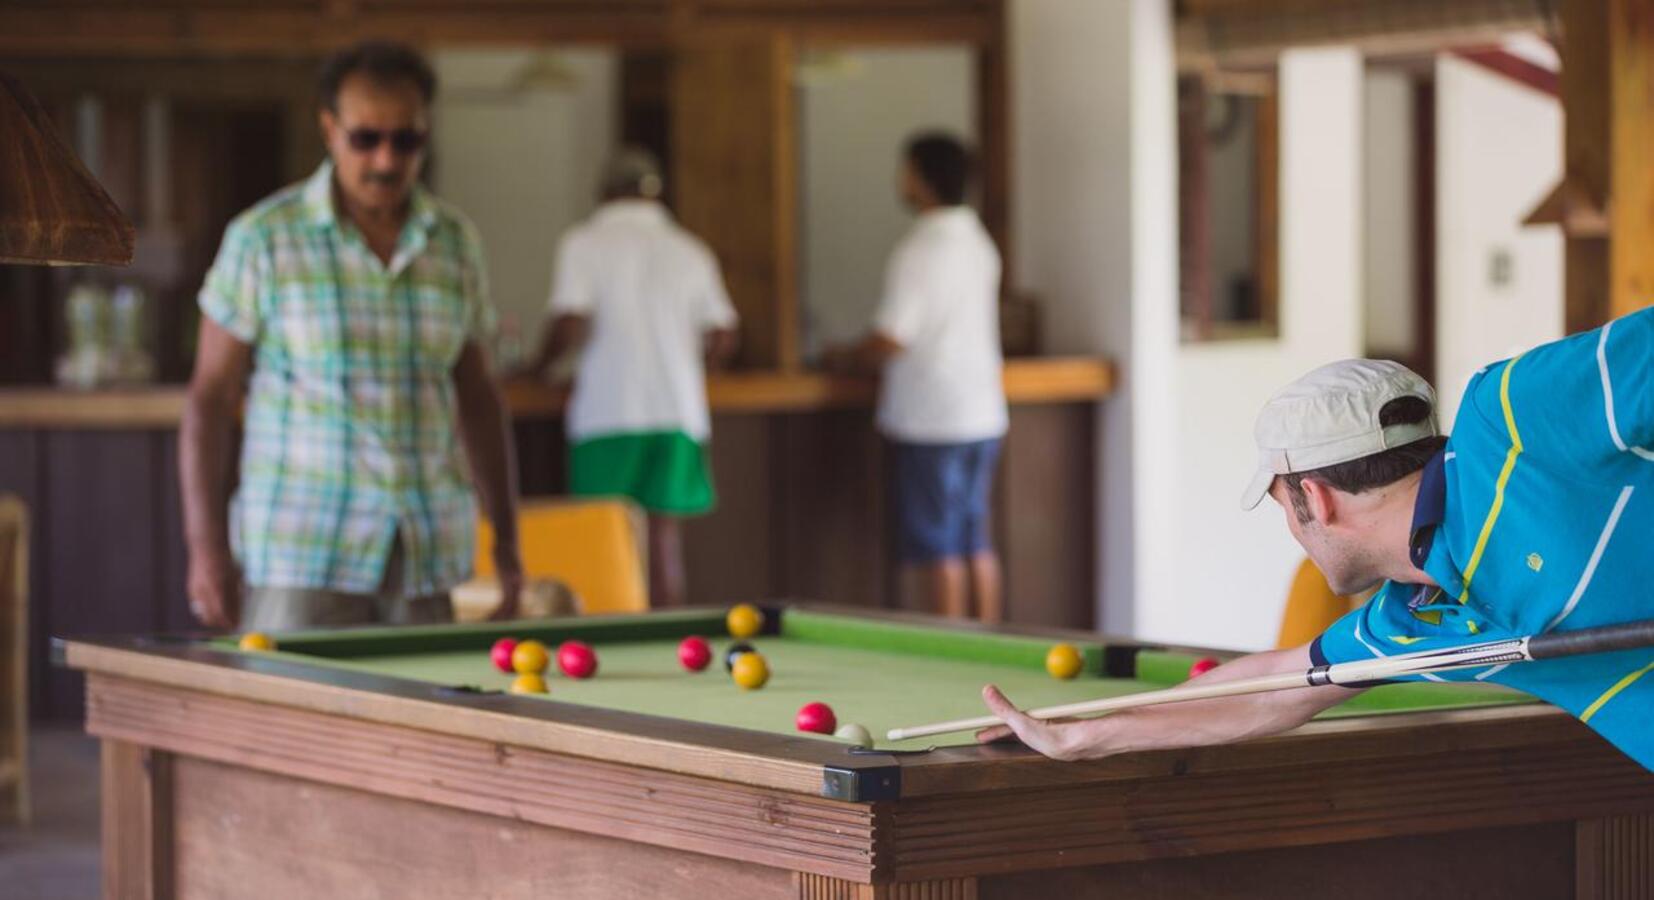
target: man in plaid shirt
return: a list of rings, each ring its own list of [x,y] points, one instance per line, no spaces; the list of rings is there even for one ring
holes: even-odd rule
[[[482,251],[473,225],[418,185],[436,79],[416,52],[398,45],[366,42],[336,54],[323,68],[319,119],[330,159],[309,178],[266,199],[231,222],[199,297],[202,316],[197,358],[181,432],[180,450],[192,612],[206,626],[272,630],[376,622],[432,622],[452,619],[448,590],[469,576],[474,548],[473,488],[498,536],[496,558],[504,601],[496,616],[514,614],[522,580],[515,528],[516,495],[508,420],[482,344],[492,326]],[[244,416],[238,487],[232,502],[230,450],[238,414]]]

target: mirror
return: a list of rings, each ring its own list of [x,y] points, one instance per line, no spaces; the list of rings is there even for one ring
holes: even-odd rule
[[[881,297],[886,260],[914,219],[898,194],[898,166],[905,141],[920,130],[944,130],[963,138],[972,148],[979,148],[977,113],[977,51],[969,45],[932,44],[920,46],[818,46],[801,50],[794,72],[798,122],[800,323],[804,359],[813,360],[825,345],[854,339],[864,333]]]

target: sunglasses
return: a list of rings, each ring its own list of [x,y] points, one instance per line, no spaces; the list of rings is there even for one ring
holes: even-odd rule
[[[357,128],[346,131],[348,144],[352,150],[363,153],[371,152],[378,148],[381,143],[388,140],[393,151],[402,155],[407,155],[417,152],[425,146],[428,136],[427,131],[409,128],[386,130],[370,128]]]

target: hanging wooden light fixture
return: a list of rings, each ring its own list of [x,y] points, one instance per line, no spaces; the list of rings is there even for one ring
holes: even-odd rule
[[[125,266],[133,260],[135,227],[58,135],[41,106],[13,79],[0,73],[0,183],[0,262],[35,264],[87,264]]]

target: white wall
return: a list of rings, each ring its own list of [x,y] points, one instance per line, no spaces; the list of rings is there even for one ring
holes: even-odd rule
[[[1563,243],[1555,227],[1523,228],[1520,220],[1544,197],[1561,175],[1561,113],[1558,101],[1459,59],[1444,57],[1437,60],[1437,360],[1437,383],[1445,425],[1451,422],[1464,386],[1478,367],[1563,335]],[[1495,258],[1502,255],[1509,259],[1507,282],[1495,283]]]
[[[1365,310],[1364,353],[1405,357],[1415,352],[1416,245],[1415,142],[1413,81],[1406,73],[1369,69],[1364,80],[1364,274]]]
[[[975,55],[969,47],[933,46],[880,48],[847,47],[806,58],[799,70],[799,151],[801,159],[801,277],[806,355],[824,344],[850,340],[864,333],[879,300],[888,253],[913,221],[897,192],[897,169],[906,140],[920,130],[944,130],[975,144]]]
[[[1016,287],[1036,294],[1044,306],[1044,344],[1049,353],[1102,354],[1119,365],[1121,385],[1101,406],[1099,478],[1098,623],[1104,631],[1125,634],[1133,630],[1136,555],[1142,539],[1134,519],[1135,386],[1154,381],[1137,366],[1133,345],[1143,324],[1133,319],[1139,296],[1169,334],[1176,335],[1175,128],[1169,10],[1167,0],[1113,0],[1103,3],[1077,3],[1072,0],[1011,0],[1008,11],[1012,121],[1012,225]]]
[[[1144,358],[1152,353],[1172,359],[1171,377],[1157,383],[1152,401],[1139,393],[1133,401],[1175,411],[1162,432],[1141,436],[1137,476],[1150,490],[1138,498],[1138,530],[1151,538],[1139,551],[1136,633],[1144,638],[1253,649],[1272,645],[1290,576],[1303,556],[1271,503],[1251,513],[1240,511],[1237,500],[1256,462],[1251,430],[1256,410],[1280,386],[1320,363],[1359,354],[1362,336],[1361,302],[1362,146],[1361,107],[1363,64],[1358,54],[1345,48],[1290,51],[1280,61],[1281,335],[1276,339],[1168,345],[1164,336],[1135,348],[1141,378]]]
[[[526,337],[533,334],[543,319],[556,243],[561,232],[594,208],[601,168],[612,149],[616,134],[617,66],[613,52],[587,49],[443,50],[431,56],[440,81],[433,134],[434,185],[436,192],[471,217],[481,233],[488,261],[493,300],[501,316],[503,343],[510,344],[513,325]],[[513,89],[513,81],[538,54],[544,54],[567,79]]]

